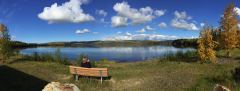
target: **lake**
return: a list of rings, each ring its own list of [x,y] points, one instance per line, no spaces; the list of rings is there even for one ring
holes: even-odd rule
[[[30,55],[36,52],[41,54],[44,53],[49,53],[53,54],[59,48],[62,54],[62,56],[66,57],[72,60],[76,59],[80,54],[88,55],[89,59],[97,61],[101,59],[106,58],[106,59],[121,62],[125,62],[142,61],[153,58],[160,57],[169,52],[176,53],[180,51],[186,52],[187,51],[196,50],[192,48],[177,48],[170,46],[149,46],[147,47],[106,47],[100,48],[82,47],[46,47],[30,48],[24,49],[20,51],[20,53],[26,55]]]

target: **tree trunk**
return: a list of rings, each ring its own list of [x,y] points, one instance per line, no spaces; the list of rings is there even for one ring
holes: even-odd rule
[[[228,58],[231,57],[231,50],[228,49],[227,52],[227,56]]]

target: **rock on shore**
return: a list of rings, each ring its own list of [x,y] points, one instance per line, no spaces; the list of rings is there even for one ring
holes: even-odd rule
[[[42,91],[80,91],[80,89],[74,84],[62,84],[58,82],[52,82],[48,84],[47,84]]]

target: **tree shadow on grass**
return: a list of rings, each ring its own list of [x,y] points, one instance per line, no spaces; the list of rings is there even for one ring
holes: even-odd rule
[[[44,80],[37,78],[33,76],[20,71],[10,67],[2,65],[2,67],[0,64],[0,91],[41,91],[48,82]]]

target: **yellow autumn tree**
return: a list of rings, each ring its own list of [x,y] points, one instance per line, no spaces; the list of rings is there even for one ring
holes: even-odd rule
[[[217,42],[213,40],[213,34],[212,36],[213,28],[211,27],[204,27],[200,34],[200,38],[198,40],[198,51],[197,49],[199,58],[202,62],[206,62],[209,61],[213,63],[216,63],[216,53],[214,49],[215,48],[217,43],[215,43]]]
[[[238,34],[238,42],[237,47],[240,48],[240,23],[238,26],[237,36]]]
[[[237,47],[238,39],[237,30],[238,32],[238,23],[237,14],[234,8],[235,8],[235,6],[232,2],[231,4],[227,6],[225,10],[222,18],[221,19],[221,23],[220,21],[221,27],[221,28],[223,31],[221,34],[221,42],[222,40],[221,44],[222,48],[226,49],[227,51],[227,56],[230,57],[231,55],[231,50]]]
[[[1,24],[0,25],[0,63],[4,63],[9,57],[13,55],[13,51],[10,40],[10,36],[9,36],[7,27],[5,25]]]

